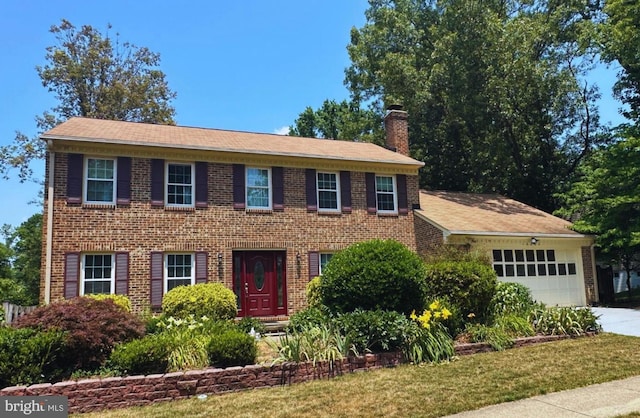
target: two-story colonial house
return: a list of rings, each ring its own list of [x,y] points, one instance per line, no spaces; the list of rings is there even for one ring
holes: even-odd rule
[[[530,288],[535,299],[553,305],[584,305],[599,300],[593,253],[593,238],[572,231],[568,222],[502,196],[419,190],[418,171],[424,164],[409,157],[407,113],[392,107],[385,117],[386,147],[365,143],[233,131],[78,118],[72,118],[42,135],[47,147],[41,298],[42,303],[93,293],[128,294],[136,311],[160,308],[163,295],[175,286],[207,282],[222,282],[236,293],[240,316],[283,318],[306,306],[305,288],[310,279],[320,274],[332,254],[356,242],[377,238],[392,238],[420,253],[442,243],[467,246],[487,253],[500,280],[521,282]]]
[[[281,136],[277,135],[80,118],[72,118],[42,135],[47,145],[41,298],[44,303],[91,293],[128,294],[136,311],[159,308],[164,294],[176,286],[215,281],[222,282],[236,293],[240,316],[281,317],[297,311],[306,306],[305,287],[311,277],[317,276],[333,253],[356,242],[376,238],[392,238],[415,250],[414,208],[419,207],[418,169],[424,164],[408,156],[407,113],[393,108],[386,115],[387,148],[368,143]]]

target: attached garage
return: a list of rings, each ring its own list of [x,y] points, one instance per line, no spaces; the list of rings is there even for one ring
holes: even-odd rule
[[[491,259],[498,278],[502,281],[521,283],[529,288],[534,299],[551,306],[582,306],[596,302],[597,294],[593,253],[593,238],[570,230],[570,223],[517,201],[502,196],[452,192],[420,191],[421,208],[416,211],[416,239],[419,252],[428,251],[430,247],[442,243],[462,245],[485,252]]]

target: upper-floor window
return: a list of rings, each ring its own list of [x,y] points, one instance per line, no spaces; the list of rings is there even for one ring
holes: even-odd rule
[[[165,272],[164,276],[165,282],[165,293],[178,286],[185,285],[193,285],[195,281],[195,276],[194,259],[193,254],[165,254]]]
[[[271,169],[248,167],[246,170],[246,206],[250,209],[271,209]]]
[[[194,207],[194,165],[181,163],[167,163],[166,192],[166,205],[178,207]]]
[[[115,271],[113,254],[85,254],[82,256],[81,275],[81,295],[94,294],[110,294],[114,293],[114,275]]]
[[[340,201],[339,178],[337,173],[317,172],[317,202],[319,211],[331,211],[340,212]]]
[[[376,201],[378,213],[397,213],[397,201],[396,180],[394,176],[384,176],[376,175],[375,179],[376,189]]]
[[[85,186],[85,192],[84,201],[88,203],[102,203],[115,204],[116,174],[116,159],[96,158],[86,157]]]

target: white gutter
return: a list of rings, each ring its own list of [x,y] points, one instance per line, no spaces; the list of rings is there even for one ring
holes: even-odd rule
[[[49,158],[48,188],[47,195],[47,215],[46,238],[45,280],[44,293],[44,303],[49,305],[51,297],[51,285],[52,263],[52,250],[53,230],[54,196],[55,151],[49,151]],[[52,145],[52,141],[48,140],[48,148],[51,149]]]

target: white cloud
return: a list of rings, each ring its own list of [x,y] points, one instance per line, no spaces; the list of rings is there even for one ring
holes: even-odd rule
[[[285,126],[275,129],[273,133],[279,135],[288,135],[289,131],[289,126]]]

